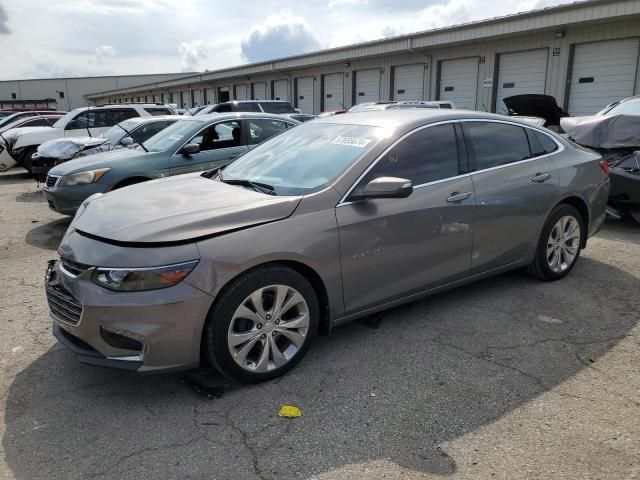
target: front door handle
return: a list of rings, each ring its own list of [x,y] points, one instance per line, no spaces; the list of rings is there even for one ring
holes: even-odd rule
[[[471,197],[471,193],[469,192],[453,192],[450,197],[447,198],[447,202],[453,203],[454,202],[459,202]]]
[[[541,183],[549,179],[552,176],[548,173],[544,172],[545,173],[536,173],[534,177],[532,177],[532,181],[537,183]]]

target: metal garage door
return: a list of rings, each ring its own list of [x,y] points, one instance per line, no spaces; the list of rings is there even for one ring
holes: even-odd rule
[[[376,101],[380,100],[380,69],[372,69],[370,70],[363,70],[354,72],[355,78],[355,93],[353,101],[354,104],[360,104],[360,103]]]
[[[548,53],[548,49],[539,49],[520,52],[500,54],[498,61],[498,81],[495,108],[496,113],[506,113],[506,107],[503,102],[503,99],[510,96],[524,94],[544,94],[545,88]]]
[[[215,93],[213,88],[208,88],[205,90],[205,94],[206,98],[204,100],[206,104],[215,104]]]
[[[424,64],[409,65],[397,66],[393,68],[393,88],[391,94],[392,100],[423,100],[424,80]]]
[[[323,111],[340,109],[344,108],[344,80],[343,73],[335,73],[331,74],[323,75],[323,102],[322,109]]]
[[[235,99],[238,100],[249,100],[250,98],[249,85],[245,84],[234,85],[235,95]]]
[[[475,110],[477,107],[476,103],[477,99],[478,79],[478,66],[479,62],[478,57],[473,57],[469,58],[445,60],[440,62],[439,94],[438,99],[450,101],[454,103],[457,108]]]
[[[191,98],[190,91],[186,90],[181,92],[181,103],[183,104],[179,105],[183,108],[191,108]]]
[[[193,106],[198,106],[202,105],[201,92],[200,90],[192,90],[192,102]]]
[[[256,100],[263,100],[267,99],[266,92],[266,83],[264,82],[253,83],[253,99]]]
[[[633,95],[638,67],[638,60],[640,39],[625,39],[575,45],[574,51],[569,90],[568,112],[573,116],[587,115],[595,113],[611,102]]]
[[[281,100],[286,101],[290,99],[288,93],[289,91],[288,80],[284,79],[285,80],[275,80],[273,86],[273,100]]]
[[[296,107],[300,109],[302,113],[313,114],[314,112],[314,82],[313,77],[301,77],[296,79]]]

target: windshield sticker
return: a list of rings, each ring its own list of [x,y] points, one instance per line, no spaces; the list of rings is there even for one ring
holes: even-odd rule
[[[338,136],[331,143],[333,144],[350,146],[354,147],[363,148],[371,142],[371,139],[364,138],[360,137]]]

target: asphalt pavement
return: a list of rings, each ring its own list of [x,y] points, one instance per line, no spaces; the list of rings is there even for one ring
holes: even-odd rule
[[[275,381],[255,386],[229,385],[210,371],[149,376],[80,365],[73,354],[54,340],[42,283],[47,259],[53,258],[69,220],[48,209],[37,184],[18,168],[0,176],[0,478],[13,479],[323,479],[640,479],[640,226],[630,222],[609,222],[590,242],[569,278],[545,284],[520,272],[508,273],[395,309],[377,321],[351,323],[334,329],[330,337],[320,337],[306,357],[291,373]],[[304,414],[292,420],[277,415],[284,404],[298,406]]]

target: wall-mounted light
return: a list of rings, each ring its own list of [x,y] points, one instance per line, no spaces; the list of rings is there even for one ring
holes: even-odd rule
[[[347,68],[351,66],[351,64],[352,63],[349,62],[345,63],[345,67],[347,67]]]
[[[564,35],[564,31],[557,31],[559,32],[555,32],[555,38],[563,38],[565,34]]]

